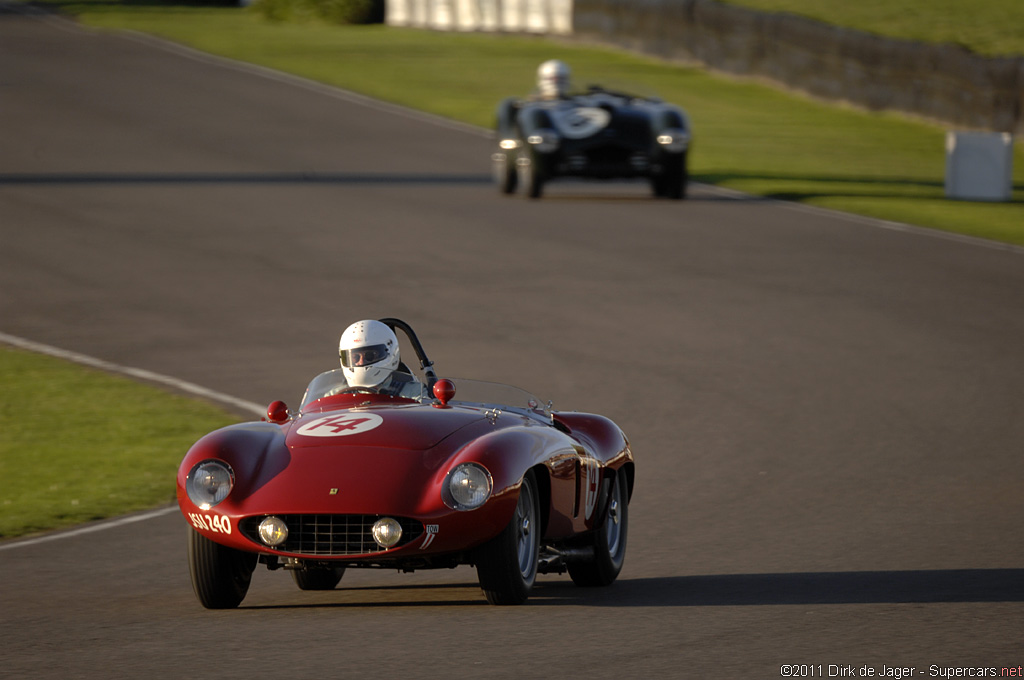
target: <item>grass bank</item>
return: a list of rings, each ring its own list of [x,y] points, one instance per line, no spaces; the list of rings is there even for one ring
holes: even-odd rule
[[[380,26],[342,26],[313,21],[273,24],[244,9],[104,1],[54,3],[92,27],[141,31],[226,57],[258,64],[483,127],[491,127],[496,104],[502,97],[531,91],[535,66],[547,58],[562,58],[572,65],[576,82],[637,86],[685,107],[692,118],[696,135],[691,167],[696,180],[760,195],[1024,245],[1024,148],[1015,145],[1013,201],[1005,203],[954,202],[944,199],[945,128],[897,115],[867,113],[788,94],[763,85],[721,77],[612,49],[595,48],[543,37],[445,33]]]
[[[167,393],[163,390],[52,358],[0,346],[0,481],[0,540],[131,512],[174,501],[176,468],[190,446],[202,435],[239,419],[207,403]]]
[[[886,37],[922,42],[955,44],[984,56],[1024,55],[1024,4],[1018,0],[976,0],[970,3],[959,0],[849,0],[721,0],[726,3],[769,12],[785,12]]]

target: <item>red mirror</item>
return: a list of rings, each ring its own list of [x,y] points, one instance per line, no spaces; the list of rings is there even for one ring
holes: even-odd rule
[[[268,406],[267,413],[267,420],[274,423],[279,424],[286,422],[289,417],[289,411],[287,405],[282,401],[278,400],[273,402]]]
[[[439,379],[434,385],[432,390],[435,397],[440,403],[440,408],[445,408],[450,400],[454,398],[456,391],[455,384],[451,380],[445,379]]]

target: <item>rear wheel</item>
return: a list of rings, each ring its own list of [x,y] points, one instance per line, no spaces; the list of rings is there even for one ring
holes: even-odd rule
[[[339,567],[313,567],[293,570],[292,575],[295,582],[301,590],[314,591],[331,590],[335,588],[340,581],[345,571],[345,566]]]
[[[628,492],[625,474],[621,472],[616,475],[610,494],[603,526],[590,535],[588,545],[593,548],[593,559],[580,562],[570,562],[567,566],[571,578],[576,585],[587,587],[607,586],[614,582],[621,571],[624,562],[628,530]]]
[[[686,197],[688,180],[687,157],[685,151],[684,153],[667,156],[662,163],[662,169],[660,173],[652,176],[650,180],[654,196],[678,200]]]
[[[665,196],[670,199],[678,200],[686,198],[688,180],[687,157],[685,152],[672,157],[666,165],[664,183]]]
[[[665,195],[664,182],[662,174],[655,174],[650,176],[650,182],[653,196],[656,198],[663,198]]]
[[[522,152],[517,159],[516,168],[518,175],[518,183],[523,187],[527,198],[536,199],[542,197],[544,184],[543,169],[540,165],[540,158],[535,152],[527,150]]]
[[[535,479],[531,470],[523,479],[516,508],[512,518],[501,534],[479,548],[475,559],[480,585],[488,601],[496,605],[516,605],[526,601],[536,579],[541,534],[539,497]]]
[[[258,558],[256,554],[240,551],[211,541],[194,530],[190,530],[188,540],[188,559],[193,588],[201,604],[208,609],[224,609],[237,607],[246,596]]]

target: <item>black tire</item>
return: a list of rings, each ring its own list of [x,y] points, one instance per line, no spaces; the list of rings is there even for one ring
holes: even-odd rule
[[[310,591],[316,591],[333,590],[344,576],[345,566],[338,567],[315,567],[293,570],[291,573],[296,584],[301,590]]]
[[[503,149],[499,149],[492,155],[493,171],[494,178],[501,194],[514,194],[517,188],[518,182],[518,176],[514,156],[511,158],[509,152]]]
[[[685,152],[676,156],[670,157],[666,164],[663,180],[663,195],[670,199],[677,200],[686,199],[688,180],[687,156]]]
[[[534,152],[528,150],[521,152],[516,165],[518,177],[518,183],[524,188],[526,196],[531,199],[540,199],[543,193],[544,179],[543,169],[541,165],[542,159]]]
[[[537,483],[531,470],[523,479],[515,512],[507,527],[496,537],[476,550],[475,559],[479,582],[488,602],[495,605],[519,605],[527,600],[536,578],[541,534],[540,502]]]
[[[666,194],[664,176],[659,173],[650,176],[650,182],[652,190],[652,195],[656,198],[664,198]]]
[[[238,607],[247,593],[258,558],[255,553],[249,553],[221,545],[206,538],[194,530],[190,530],[188,540],[188,559],[191,578],[194,591],[201,604],[208,609],[226,609]]]
[[[593,548],[594,559],[581,562],[570,562],[567,566],[570,577],[577,586],[588,587],[600,587],[609,585],[615,581],[621,571],[625,558],[628,530],[628,494],[627,481],[624,473],[620,472],[616,476],[611,489],[603,525],[589,535],[587,545]]]

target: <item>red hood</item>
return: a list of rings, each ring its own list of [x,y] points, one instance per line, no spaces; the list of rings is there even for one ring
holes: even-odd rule
[[[484,418],[483,414],[476,410],[457,408],[436,408],[430,405],[410,404],[402,405],[370,406],[304,414],[289,425],[285,441],[289,449],[313,447],[379,447],[425,451],[433,447],[458,430]]]

